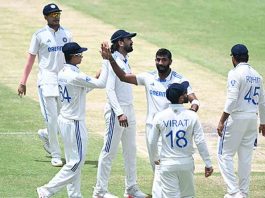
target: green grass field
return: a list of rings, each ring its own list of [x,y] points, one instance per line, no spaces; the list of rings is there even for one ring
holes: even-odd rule
[[[98,1],[79,0],[78,3],[70,0],[62,0],[66,4],[73,7],[77,10],[96,17],[118,28],[122,28],[137,32],[140,37],[160,47],[164,47],[170,49],[177,57],[184,57],[193,62],[195,62],[213,71],[226,76],[228,70],[231,69],[230,50],[233,45],[237,43],[243,43],[248,46],[250,53],[250,62],[263,74],[265,74],[264,60],[263,55],[265,52],[264,44],[265,30],[264,22],[265,18],[265,2],[258,0],[249,1],[247,0],[233,0],[235,1],[225,0],[221,1],[217,0],[173,0],[161,1],[157,0],[149,1],[134,0],[130,1],[117,0],[113,1],[106,0]]]
[[[265,53],[264,43],[265,29],[263,22],[265,18],[264,10],[265,2],[258,0],[249,1],[245,0],[224,1],[212,0],[199,0],[195,1],[187,0],[152,1],[92,0],[87,1],[83,0],[76,1],[64,0],[57,2],[60,7],[65,6],[63,10],[64,23],[69,24],[76,40],[88,45],[90,50],[84,59],[85,63],[94,64],[101,61],[95,46],[99,46],[102,39],[109,38],[112,28],[122,28],[139,33],[135,41],[135,47],[140,53],[135,50],[132,56],[133,61],[140,62],[154,56],[153,51],[163,46],[173,51],[174,59],[184,59],[195,65],[192,70],[184,72],[198,73],[202,71],[197,65],[204,67],[211,74],[218,77],[220,73],[224,78],[216,79],[222,82],[231,66],[229,54],[231,46],[236,43],[244,43],[249,47],[250,55],[250,63],[264,75],[265,71],[263,54]],[[1,62],[0,85],[0,185],[0,198],[27,198],[36,197],[35,187],[45,184],[60,170],[50,165],[50,157],[46,155],[38,138],[36,131],[40,128],[44,127],[37,100],[35,83],[37,63],[35,65],[28,83],[28,95],[23,98],[19,98],[16,93],[16,88],[20,79],[31,35],[36,29],[42,27],[45,23],[41,15],[42,6],[50,2],[46,0],[36,1],[32,0],[18,1],[12,0],[8,2],[0,0],[0,16],[3,21],[0,31],[0,58]],[[84,197],[91,197],[96,180],[97,162],[103,139],[98,133],[104,126],[102,122],[102,109],[97,108],[104,102],[104,92],[96,91],[88,95],[88,116],[89,142],[88,153],[83,171],[82,182],[82,190]],[[197,198],[222,198],[226,188],[215,163],[215,174],[206,180],[201,172],[195,174]],[[112,168],[112,172],[109,184],[109,190],[121,198],[124,191],[124,171],[123,162],[120,149]],[[138,173],[138,182],[143,191],[151,194],[152,174],[148,160],[139,154],[137,167]],[[265,180],[265,173],[263,169],[252,174],[250,192],[250,198],[264,198]],[[136,100],[135,108],[140,114],[137,118],[138,130],[143,131],[145,115],[144,90],[140,91],[136,88],[135,95]],[[91,17],[95,17],[102,26],[106,26],[106,31],[98,35],[97,29],[90,29],[90,26],[82,26],[78,22],[87,20],[91,22]],[[265,164],[264,151],[260,150],[260,159],[255,159],[255,164]],[[145,47],[140,45],[147,45],[152,47],[149,54],[141,54],[141,50]],[[54,197],[60,198],[67,197],[65,189]],[[98,69],[95,67],[84,67],[85,71],[92,73]],[[87,31],[94,33],[91,38],[80,33]],[[134,68],[136,72],[143,71],[143,68]],[[77,11],[73,15],[72,7]],[[202,104],[205,97],[201,97]],[[265,148],[263,143],[260,148]],[[138,59],[133,59],[136,55]]]

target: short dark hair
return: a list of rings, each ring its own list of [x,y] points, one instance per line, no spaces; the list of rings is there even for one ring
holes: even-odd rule
[[[172,54],[171,53],[168,49],[163,48],[159,49],[156,53],[156,57],[159,56],[165,56],[171,60],[172,60]]]
[[[170,85],[166,91],[166,98],[173,104],[178,104],[179,102],[179,100],[180,96],[181,96],[187,93],[187,89],[189,86],[189,82],[187,81],[185,81],[179,84],[180,83],[174,83]]]
[[[72,57],[73,56],[69,54],[65,54],[65,59],[66,63],[69,63]]]
[[[182,93],[177,90],[173,89],[168,90],[166,92],[166,96],[169,101],[173,104],[179,104],[179,100],[180,96],[181,96],[186,92],[182,92]]]
[[[244,62],[248,62],[249,58],[248,54],[244,54],[246,55],[233,55],[234,59],[239,63]]]

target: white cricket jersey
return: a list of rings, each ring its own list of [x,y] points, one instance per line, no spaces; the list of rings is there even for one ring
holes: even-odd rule
[[[62,69],[65,62],[64,53],[63,55],[62,48],[65,43],[72,41],[72,37],[71,33],[67,30],[60,26],[56,32],[51,28],[47,24],[45,27],[39,30],[33,34],[29,50],[29,54],[38,55],[39,66],[38,81],[38,85],[49,84],[58,84],[57,76],[59,71]]]
[[[188,80],[181,75],[174,71],[172,71],[164,81],[159,78],[158,71],[154,71],[152,72],[145,72],[138,75],[136,75],[137,80],[137,84],[145,86],[146,91],[147,105],[147,116],[146,123],[151,124],[156,113],[161,111],[167,108],[170,103],[171,102],[167,100],[166,95],[166,91],[168,87],[169,86],[174,83],[181,83]],[[191,86],[189,86],[187,90],[188,95],[193,93]]]
[[[231,70],[228,75],[227,88],[227,98],[225,106],[224,112],[229,113],[229,114],[234,113],[234,114],[243,112],[245,115],[240,114],[240,116],[253,116],[246,113],[257,113],[260,108],[260,113],[261,123],[265,123],[265,103],[263,85],[263,80],[261,76],[247,63],[239,63],[236,67]]]
[[[153,130],[151,134],[151,155],[155,158],[150,158],[156,160],[160,159],[160,165],[170,165],[190,163],[194,161],[192,155],[194,153],[193,140],[198,148],[199,152],[207,167],[211,167],[211,162],[209,154],[205,140],[203,130],[196,113],[192,111],[185,109],[182,104],[170,104],[168,108],[156,114],[153,123]],[[162,146],[160,156],[158,156],[157,145],[158,139],[161,134],[162,138]]]
[[[75,120],[85,120],[86,100],[86,93],[92,88],[104,88],[107,80],[108,68],[103,65],[100,77],[97,79],[91,77],[80,71],[78,67],[70,64],[65,64],[63,69],[59,72],[58,77],[60,97],[62,103],[62,107],[60,113],[63,117],[68,119]]]
[[[120,105],[132,105],[133,103],[133,99],[132,88],[131,84],[120,81],[120,80],[116,75],[113,70],[111,66],[109,65],[110,63],[108,61],[109,73],[109,74],[106,86],[107,97],[108,103],[114,111],[117,116],[123,114],[123,110],[122,110]],[[131,73],[131,69],[128,62],[128,56],[124,57],[122,54],[117,51],[115,51],[112,55],[119,67],[126,73]]]

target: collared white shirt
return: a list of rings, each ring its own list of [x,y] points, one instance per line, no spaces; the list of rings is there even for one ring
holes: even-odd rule
[[[261,123],[265,123],[265,102],[263,86],[263,81],[262,76],[247,63],[239,63],[236,67],[231,70],[228,75],[227,86],[227,97],[224,111],[229,114],[234,113],[238,113],[243,112],[247,117],[248,113],[258,113],[259,108],[260,110]]]
[[[30,46],[29,53],[33,55],[38,55],[39,68],[38,79],[38,85],[49,84],[58,84],[57,79],[58,72],[62,69],[65,62],[64,53],[63,55],[62,48],[65,43],[72,41],[72,36],[70,32],[66,29],[60,26],[58,30],[59,31],[55,31],[47,25],[45,27],[35,32],[32,37]]]
[[[109,73],[109,74],[106,86],[107,98],[109,104],[114,111],[117,116],[123,114],[123,109],[122,111],[121,105],[132,105],[133,103],[133,99],[132,88],[131,84],[120,81],[120,80],[116,75],[113,70],[111,66],[109,65],[110,63],[108,61]],[[128,62],[128,56],[124,57],[122,54],[117,51],[115,51],[112,55],[119,67],[126,73],[131,73],[131,69]]]
[[[68,119],[75,120],[85,120],[86,102],[86,93],[93,88],[104,88],[106,84],[108,73],[108,68],[103,65],[100,77],[97,79],[91,77],[80,71],[78,67],[70,64],[65,64],[64,68],[59,72],[58,77],[60,97],[62,103],[62,107],[60,113],[63,117]]]
[[[211,167],[211,162],[209,154],[205,140],[203,130],[200,122],[196,113],[190,110],[185,109],[183,105],[179,104],[170,104],[168,108],[156,114],[154,118],[152,132],[150,133],[151,159],[160,160],[160,165],[169,165],[182,164],[193,163],[193,159],[192,154],[194,153],[193,140],[198,148],[199,152],[207,167]],[[157,145],[158,140],[160,135],[162,136],[162,146],[160,156],[158,156]]]
[[[159,79],[158,71],[154,71],[152,72],[146,72],[136,75],[137,80],[137,84],[145,86],[146,91],[147,105],[147,116],[146,123],[151,124],[152,124],[153,120],[153,118],[157,112],[159,112],[167,108],[170,103],[167,99],[166,96],[166,91],[168,87],[169,86],[174,83],[181,83],[188,80],[181,75],[174,71],[171,71],[167,78],[164,80]],[[189,94],[193,93],[191,86],[189,86],[187,90]]]

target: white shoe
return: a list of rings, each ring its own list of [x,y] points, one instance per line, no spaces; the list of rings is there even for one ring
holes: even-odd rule
[[[61,159],[57,158],[52,158],[51,162],[52,166],[57,167],[62,167],[63,165],[63,163]]]
[[[238,192],[233,194],[227,194],[229,193],[225,194],[224,198],[244,198],[242,194],[240,193],[242,192]]]
[[[144,198],[148,197],[148,195],[144,193],[139,189],[138,185],[134,185],[132,186],[126,190],[125,194],[124,195],[125,198]]]
[[[243,198],[247,198],[248,196],[248,194],[241,192],[241,194]]]
[[[45,191],[40,187],[39,186],[36,190],[38,195],[38,198],[49,198],[49,196],[45,194]]]
[[[39,129],[38,131],[38,135],[39,137],[42,141],[44,143],[43,146],[45,150],[48,154],[51,154],[49,141],[48,138],[48,134],[46,129]]]
[[[97,192],[94,190],[93,194],[93,198],[118,198],[118,197],[110,193],[106,192]]]

